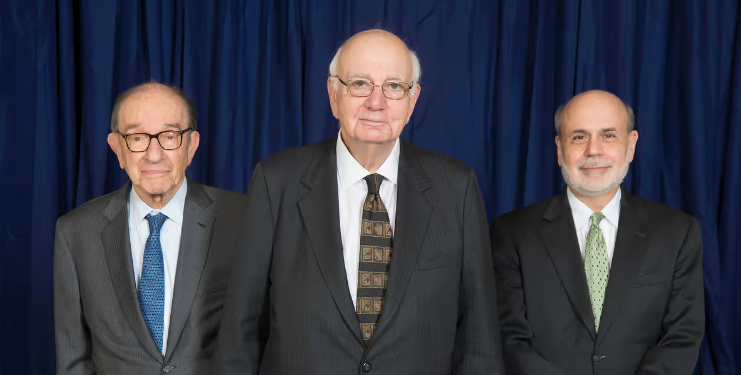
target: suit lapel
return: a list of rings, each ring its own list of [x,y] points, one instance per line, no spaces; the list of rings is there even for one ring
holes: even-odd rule
[[[603,340],[615,318],[626,304],[631,282],[637,275],[647,248],[647,233],[640,231],[645,224],[645,216],[634,197],[621,187],[622,193],[620,215],[612,263],[602,312],[597,344]]]
[[[188,179],[187,193],[185,203],[181,236],[171,309],[166,358],[170,359],[180,337],[191,310],[191,306],[196,295],[205,263],[209,253],[211,240],[215,224],[215,217],[210,210],[212,202],[201,184]]]
[[[337,307],[344,321],[357,340],[360,345],[364,345],[360,333],[359,325],[348,286],[345,268],[339,221],[339,209],[337,180],[336,137],[322,145],[323,149],[320,155],[314,157],[301,179],[301,183],[310,190],[298,203],[299,210],[321,272]]]
[[[101,238],[104,245],[108,267],[112,283],[121,307],[133,332],[146,352],[155,359],[161,362],[163,359],[144,321],[139,306],[133,269],[128,226],[127,195],[131,188],[130,182],[113,195],[103,214],[111,223],[101,231]]]
[[[594,341],[596,339],[595,324],[586,279],[583,262],[580,253],[576,231],[565,189],[561,194],[553,198],[543,217],[545,222],[541,230],[542,239],[570,299]]]
[[[433,207],[425,192],[432,187],[429,179],[415,159],[414,149],[402,142],[399,164],[395,229],[393,245],[393,256],[390,268],[389,281],[384,303],[384,310],[381,316],[372,342],[376,342],[388,329],[396,311],[399,307],[412,275],[419,251],[425,238],[430,217],[433,211]]]

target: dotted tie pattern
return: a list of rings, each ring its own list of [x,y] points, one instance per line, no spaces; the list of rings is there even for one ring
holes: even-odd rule
[[[606,217],[600,212],[592,213],[590,228],[587,235],[585,253],[585,269],[590,297],[595,323],[595,330],[598,332],[604,300],[606,288],[608,282],[610,270],[608,259],[607,250],[603,234],[598,224]]]
[[[138,296],[143,317],[148,328],[160,352],[162,351],[163,345],[164,308],[165,296],[165,283],[164,266],[162,250],[160,239],[160,231],[168,216],[160,213],[155,215],[149,214],[145,217],[149,224],[150,230],[150,234],[146,242],[143,260],[142,274],[140,279]]]

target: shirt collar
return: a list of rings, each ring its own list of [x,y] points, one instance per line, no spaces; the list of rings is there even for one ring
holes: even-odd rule
[[[577,228],[585,226],[589,226],[589,221],[593,212],[571,192],[570,188],[567,188],[567,194],[572,213],[575,223],[577,223]],[[620,212],[621,189],[618,189],[616,194],[612,199],[601,211],[605,216],[605,219],[613,226],[617,229],[618,225]]]
[[[180,226],[182,226],[185,201],[187,193],[187,179],[184,179],[181,186],[171,200],[160,210],[153,209],[140,198],[132,186],[129,197],[131,218],[135,220],[137,223],[145,219],[146,215],[152,212],[160,212],[166,215],[169,221],[171,220]]]
[[[348,188],[368,175],[373,173],[368,171],[358,163],[356,159],[351,154],[341,138],[341,134],[338,134],[336,147],[338,174],[341,185],[340,188],[344,189]],[[395,185],[397,184],[399,157],[400,157],[400,142],[397,138],[390,154],[381,166],[376,173],[383,175],[385,180],[389,181]]]

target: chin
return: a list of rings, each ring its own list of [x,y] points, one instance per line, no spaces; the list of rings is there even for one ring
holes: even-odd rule
[[[620,182],[611,181],[603,182],[598,184],[596,183],[589,183],[582,180],[577,182],[571,187],[578,192],[583,195],[592,197],[601,196],[607,194],[612,191],[619,186]]]
[[[141,187],[149,194],[154,195],[159,195],[164,194],[173,188],[174,186],[170,179],[164,178],[160,178],[154,181],[142,181]]]
[[[376,132],[370,132],[363,134],[358,137],[358,140],[367,143],[382,144],[387,143],[396,139],[390,132],[382,131]]]
[[[375,144],[379,145],[388,143],[393,140],[387,138],[370,138],[371,137],[368,138],[358,139],[362,142],[368,144]]]

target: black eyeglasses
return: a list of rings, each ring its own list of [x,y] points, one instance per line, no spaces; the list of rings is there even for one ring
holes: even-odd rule
[[[157,140],[161,148],[165,150],[171,150],[178,149],[182,144],[183,134],[194,129],[191,128],[183,130],[168,130],[156,134],[140,133],[124,134],[118,133],[125,139],[128,149],[132,152],[143,152],[147,151],[153,138]]]
[[[414,83],[399,82],[393,81],[384,82],[382,85],[377,85],[369,80],[360,78],[358,79],[352,79],[347,82],[345,82],[337,76],[333,76],[338,79],[347,89],[348,94],[359,97],[366,97],[372,94],[376,86],[381,86],[384,96],[390,99],[397,100],[407,97],[411,88],[413,87]]]

